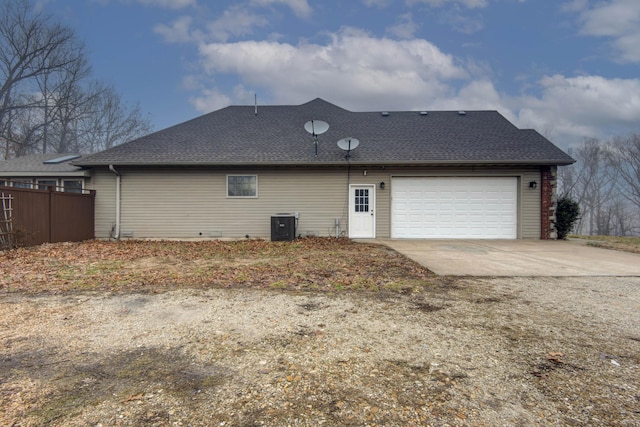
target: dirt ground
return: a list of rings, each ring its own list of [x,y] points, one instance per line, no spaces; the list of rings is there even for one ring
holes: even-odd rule
[[[4,287],[0,295],[0,425],[15,426],[155,426],[279,426],[352,425],[419,426],[640,425],[640,277],[585,278],[441,278],[424,286],[329,290],[280,288],[162,287],[161,292],[97,289],[32,292]]]

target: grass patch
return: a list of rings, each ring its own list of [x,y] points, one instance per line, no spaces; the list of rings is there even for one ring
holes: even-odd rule
[[[587,244],[591,246],[628,252],[635,253],[640,253],[640,237],[616,236],[599,236],[577,235],[571,235],[570,238],[587,240]]]

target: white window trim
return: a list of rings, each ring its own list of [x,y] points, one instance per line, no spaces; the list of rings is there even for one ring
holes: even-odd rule
[[[258,183],[258,175],[254,174],[227,174],[226,179],[225,192],[226,198],[233,199],[253,199],[258,198],[258,193],[259,195],[258,188],[259,188]],[[229,177],[255,177],[255,196],[229,196]]]

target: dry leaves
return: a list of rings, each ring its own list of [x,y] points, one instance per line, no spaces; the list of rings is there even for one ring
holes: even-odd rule
[[[547,360],[556,363],[561,364],[565,362],[561,359],[564,355],[560,352],[549,352],[547,355]]]
[[[289,242],[272,242],[261,240],[180,242],[176,241],[90,241],[78,243],[45,244],[34,248],[24,248],[0,253],[0,292],[61,292],[73,290],[110,291],[159,291],[184,287],[244,287],[298,290],[307,289],[332,291],[345,289],[356,290],[405,290],[423,286],[433,275],[424,268],[383,246],[357,243],[343,238],[307,238]]]

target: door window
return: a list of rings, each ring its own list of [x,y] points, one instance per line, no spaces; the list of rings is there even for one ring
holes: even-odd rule
[[[369,189],[355,189],[355,198],[354,202],[355,212],[369,212]]]

